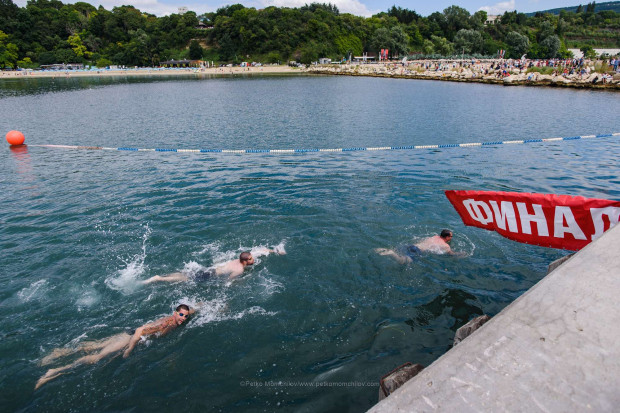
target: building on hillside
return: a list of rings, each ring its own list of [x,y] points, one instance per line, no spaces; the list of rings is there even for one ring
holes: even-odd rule
[[[486,21],[485,20],[485,25],[489,25],[496,24],[501,16],[499,15],[488,15]]]
[[[195,28],[195,29],[202,30],[209,30],[215,28],[212,26],[208,26],[208,25],[201,21],[200,20],[198,24]]]
[[[182,7],[178,7],[178,14],[182,15],[188,12],[188,7],[184,6],[180,6]]]

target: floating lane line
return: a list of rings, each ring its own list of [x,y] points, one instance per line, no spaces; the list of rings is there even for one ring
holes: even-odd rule
[[[620,133],[613,133],[609,134],[589,135],[569,137],[560,137],[533,139],[481,142],[475,142],[455,144],[422,145],[400,146],[368,147],[332,148],[314,149],[310,148],[300,149],[190,149],[156,148],[109,147],[95,146],[61,145],[49,144],[36,144],[28,146],[39,147],[66,149],[101,150],[145,152],[164,152],[187,153],[203,153],[254,154],[273,153],[277,154],[294,153],[325,152],[347,152],[370,151],[405,150],[435,149],[473,147],[506,145],[568,141],[584,139],[603,138],[620,136]]]

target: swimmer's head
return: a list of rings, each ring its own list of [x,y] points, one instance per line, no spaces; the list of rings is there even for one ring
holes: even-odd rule
[[[244,252],[242,252],[239,257],[239,262],[240,260],[241,264],[245,266],[254,264],[254,259],[250,252],[248,251]]]
[[[453,236],[452,231],[445,229],[441,231],[440,236],[446,242],[450,242]]]
[[[190,310],[188,305],[184,304],[180,304],[176,309],[173,315],[175,322],[179,325],[186,321],[188,319]]]

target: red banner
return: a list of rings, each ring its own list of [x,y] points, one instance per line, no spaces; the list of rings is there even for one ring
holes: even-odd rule
[[[564,195],[502,192],[470,191],[460,191],[448,190],[445,194],[467,226],[473,226],[497,232],[505,237],[522,243],[569,250],[579,250],[620,221],[620,202]]]

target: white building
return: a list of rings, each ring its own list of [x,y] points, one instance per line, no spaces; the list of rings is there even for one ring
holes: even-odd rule
[[[188,12],[188,7],[184,6],[180,7],[178,7],[178,14],[182,15]]]
[[[595,48],[594,51],[596,52],[597,56],[599,56],[606,53],[613,57],[619,54],[620,54],[620,49],[601,49]],[[569,51],[573,53],[573,57],[575,58],[579,58],[583,57],[583,52],[579,49],[568,49]]]
[[[496,20],[500,18],[502,16],[498,15],[488,15],[486,21],[485,20],[485,25],[488,25],[495,24]]]

